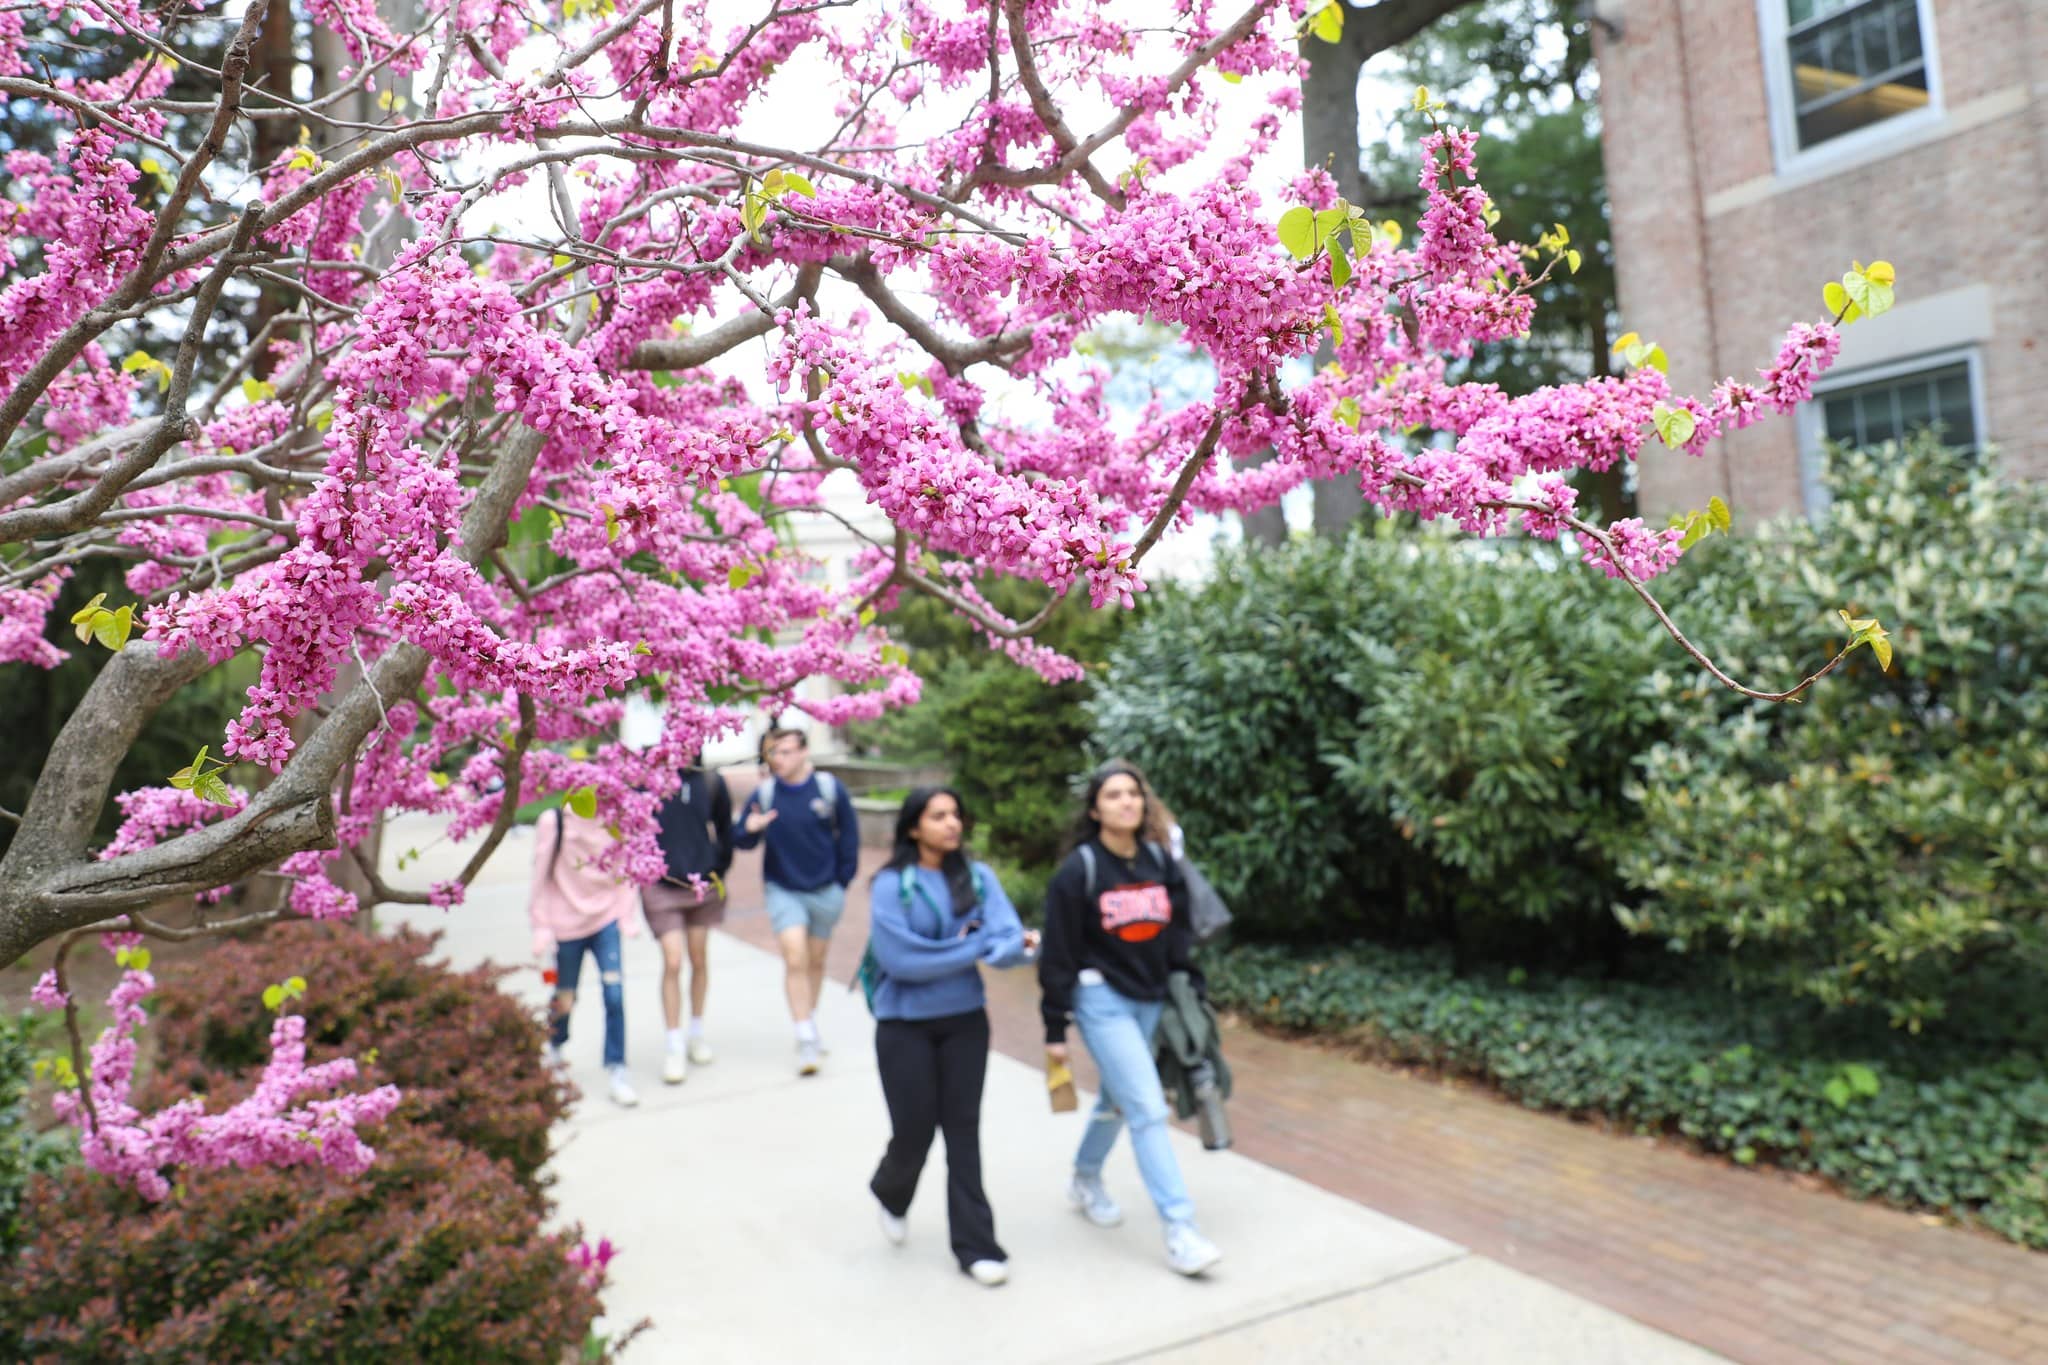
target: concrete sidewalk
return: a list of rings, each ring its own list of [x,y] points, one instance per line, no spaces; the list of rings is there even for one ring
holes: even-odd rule
[[[1181,1132],[1173,1135],[1206,1229],[1227,1254],[1219,1269],[1198,1282],[1171,1275],[1126,1142],[1112,1159],[1107,1178],[1128,1212],[1124,1227],[1098,1231],[1066,1207],[1061,1192],[1085,1114],[1049,1114],[1039,1072],[1000,1054],[991,1057],[982,1128],[986,1184],[1012,1264],[1013,1282],[992,1292],[960,1275],[946,1246],[942,1144],[935,1145],[902,1249],[883,1241],[865,1185],[889,1132],[872,1056],[872,1024],[858,996],[828,983],[820,1024],[832,1052],[820,1077],[797,1078],[778,960],[725,934],[713,935],[711,1037],[719,1058],[675,1088],[660,1083],[659,954],[645,932],[625,944],[628,1060],[644,1102],[630,1111],[609,1103],[598,1063],[603,1010],[589,990],[572,1019],[573,1076],[586,1095],[559,1133],[553,1169],[561,1215],[621,1247],[605,1302],[615,1330],[647,1316],[655,1325],[629,1348],[628,1360],[719,1365],[774,1357],[915,1365],[921,1362],[1546,1362],[1692,1365],[1717,1358],[1406,1224],[1233,1153],[1207,1153]],[[532,835],[515,831],[457,911],[382,909],[379,922],[443,931],[442,951],[457,965],[527,962],[526,877]],[[386,834],[387,858],[422,850],[401,876],[408,885],[448,875],[462,857],[426,822],[401,822]],[[516,973],[506,986],[540,1007],[548,990],[533,970]]]

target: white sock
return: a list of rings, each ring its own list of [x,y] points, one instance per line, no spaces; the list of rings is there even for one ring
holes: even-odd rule
[[[704,1031],[704,1021],[702,1015],[692,1015],[689,1021],[687,1029],[688,1039],[694,1041],[702,1038]]]
[[[667,1030],[667,1045],[669,1053],[677,1053],[683,1051],[686,1043],[684,1031],[679,1028],[672,1028]]]
[[[608,1068],[608,1073],[612,1078],[619,1079],[626,1079],[629,1075],[627,1067],[621,1063]]]
[[[814,1020],[806,1019],[796,1023],[796,1035],[799,1041],[815,1042],[819,1036]]]

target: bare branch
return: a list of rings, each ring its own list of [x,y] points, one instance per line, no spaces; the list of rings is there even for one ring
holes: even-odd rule
[[[698,367],[721,355],[770,331],[775,325],[774,312],[794,306],[797,302],[814,294],[823,270],[815,264],[807,264],[799,269],[796,284],[767,310],[757,309],[696,335],[669,340],[641,341],[632,351],[628,363],[635,369],[660,370],[684,370]]]

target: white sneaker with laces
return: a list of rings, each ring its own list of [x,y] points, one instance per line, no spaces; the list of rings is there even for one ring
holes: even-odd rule
[[[548,1043],[544,1049],[544,1064],[548,1069],[558,1072],[565,1072],[570,1065],[561,1047],[553,1043]]]
[[[609,1069],[609,1086],[610,1096],[614,1103],[627,1108],[637,1106],[640,1098],[631,1083],[626,1069],[622,1066]]]
[[[811,1039],[802,1039],[797,1043],[798,1063],[797,1071],[800,1076],[816,1075],[820,1067],[820,1048],[817,1042]]]
[[[1190,1277],[1200,1275],[1218,1263],[1222,1257],[1221,1251],[1191,1222],[1170,1224],[1164,1232],[1169,1266],[1177,1273]]]
[[[906,1242],[908,1230],[906,1218],[896,1216],[878,1201],[877,1205],[880,1227],[885,1237],[892,1245],[901,1246]]]
[[[1087,1177],[1076,1171],[1067,1190],[1068,1201],[1097,1227],[1112,1228],[1120,1225],[1123,1216],[1120,1207],[1108,1193],[1099,1174]]]
[[[709,1044],[701,1037],[689,1039],[687,1050],[688,1063],[695,1066],[704,1066],[712,1063],[715,1055]]]
[[[687,1063],[684,1052],[672,1051],[665,1055],[662,1077],[665,1083],[675,1085],[684,1083],[687,1078]]]
[[[979,1260],[970,1264],[967,1271],[976,1281],[985,1286],[992,1287],[1000,1286],[1008,1281],[1007,1262],[992,1260]]]

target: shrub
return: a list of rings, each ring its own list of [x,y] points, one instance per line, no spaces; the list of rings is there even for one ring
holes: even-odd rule
[[[1212,582],[1192,593],[1169,593],[1123,641],[1091,706],[1097,748],[1137,759],[1182,817],[1194,855],[1237,911],[1240,932],[1263,938],[1444,937],[1486,953],[1585,955],[1615,947],[1611,907],[1621,890],[1610,852],[1637,820],[1623,793],[1629,756],[1648,743],[1660,721],[1643,687],[1657,650],[1653,622],[1615,586],[1564,563],[1550,547],[1478,547],[1377,529],[1335,544],[1321,540],[1223,560]]]
[[[31,1050],[33,1015],[0,1013],[0,1266],[10,1262],[25,1232],[21,1215],[25,1189],[32,1174],[57,1170],[76,1152],[66,1129],[38,1135],[30,1125],[28,1098],[32,1067]]]
[[[1822,1174],[1852,1194],[1970,1216],[2031,1247],[2048,1247],[2048,1035],[2038,997],[2017,992],[1986,996],[1939,1037],[1913,1038],[1866,1011],[1830,1018],[1797,1000],[1732,998],[1718,982],[1617,983],[1488,970],[1457,976],[1444,949],[1405,950],[1360,946],[1314,959],[1269,946],[1239,948],[1204,959],[1213,1000],[1266,1026],[1352,1036],[1386,1059],[1483,1077],[1530,1107],[1609,1116],[1644,1132],[1675,1133],[1744,1164],[1765,1163]]]
[[[1625,760],[1661,733],[1657,710],[1644,685],[1669,643],[1631,594],[1536,545],[1505,554],[1469,546],[1379,542],[1365,559],[1364,589],[1377,595],[1383,622],[1374,633],[1353,629],[1353,653],[1336,681],[1352,700],[1354,725],[1336,727],[1324,761],[1366,819],[1393,823],[1410,864],[1406,908],[1458,947],[1523,961],[1614,959],[1625,939],[1610,911],[1622,888],[1612,853],[1635,837],[1640,817],[1624,795],[1631,773]]]
[[[1060,839],[1074,815],[1073,780],[1085,765],[1089,726],[1081,707],[1087,688],[1078,682],[1051,686],[1033,673],[1006,661],[993,666],[957,666],[941,676],[930,700],[952,782],[977,826],[975,841],[991,854],[1032,870],[1056,864]]]
[[[424,1125],[509,1165],[520,1184],[535,1192],[537,1171],[549,1155],[549,1130],[567,1109],[568,1092],[543,1066],[544,1028],[533,1013],[496,989],[507,968],[481,968],[459,973],[427,958],[438,938],[406,930],[383,936],[344,925],[287,920],[250,939],[227,943],[166,973],[153,1007],[155,1035],[162,1062],[144,1090],[146,1105],[160,1105],[196,1091],[218,1109],[252,1090],[267,1056],[272,1015],[260,1001],[264,988],[297,975],[307,978],[309,991],[290,1005],[306,1015],[309,1062],[340,1054],[358,1058],[363,1089],[393,1082],[406,1093],[396,1118]]]
[[[1390,823],[1368,820],[1335,785],[1321,755],[1356,712],[1335,681],[1351,655],[1349,632],[1370,620],[1377,607],[1362,591],[1357,566],[1373,545],[1358,536],[1341,544],[1322,542],[1220,557],[1211,580],[1199,589],[1150,592],[1144,619],[1124,634],[1088,707],[1095,751],[1137,761],[1182,820],[1191,852],[1234,910],[1239,933],[1280,937],[1358,930],[1397,892],[1404,855]]]
[[[1779,525],[1765,539],[1704,546],[1676,606],[1736,674],[1788,680],[1826,656],[1847,634],[1832,608],[1881,617],[1899,646],[1888,671],[1864,650],[1795,707],[1749,702],[1673,666],[1655,680],[1674,734],[1641,762],[1644,833],[1621,857],[1621,871],[1651,900],[1627,916],[1635,929],[1687,952],[1725,954],[1742,981],[1768,983],[1839,1006],[1874,1003],[1911,1028],[1941,1018],[1989,972],[2048,966],[2048,694],[2037,681],[2048,664],[2048,495],[2038,488],[2001,485],[1988,462],[1953,454],[1926,437],[1904,449],[1834,456],[1828,526]]]
[[[566,1254],[577,1233],[545,1233],[533,1198],[490,1157],[418,1125],[393,1119],[378,1137],[378,1158],[369,1171],[351,1180],[318,1168],[225,1170],[193,1174],[172,1200],[153,1206],[82,1167],[31,1182],[26,1215],[35,1236],[0,1283],[0,1358],[28,1361],[529,1361],[555,1365],[583,1342],[600,1304]]]

